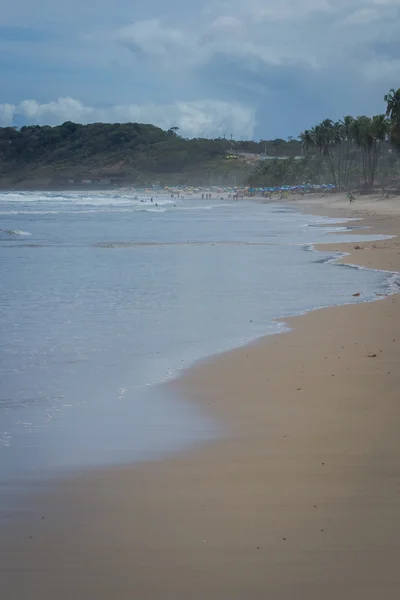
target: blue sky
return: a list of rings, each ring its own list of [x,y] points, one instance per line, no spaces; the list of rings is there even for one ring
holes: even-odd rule
[[[69,119],[84,123],[96,121],[118,122],[129,121],[150,122],[165,127],[178,126],[184,136],[215,136],[232,133],[234,137],[256,139],[294,136],[324,118],[338,118],[346,114],[372,114],[384,112],[383,95],[392,87],[400,87],[400,0],[230,0],[149,0],[139,3],[128,0],[72,0],[58,4],[52,0],[21,0],[3,6],[0,18],[0,125],[57,124]]]

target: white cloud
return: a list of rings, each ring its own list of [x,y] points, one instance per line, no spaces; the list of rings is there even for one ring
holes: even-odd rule
[[[231,16],[227,15],[223,15],[215,19],[211,24],[210,28],[219,31],[226,31],[230,33],[230,34],[234,34],[241,31],[242,27],[242,23],[238,18]]]
[[[294,1],[288,0],[284,6],[277,9],[274,2],[267,5],[254,0],[248,5],[239,1],[230,10],[236,10],[236,14],[214,14],[210,21],[188,24],[180,29],[164,20],[141,21],[112,32],[111,38],[119,42],[126,48],[170,69],[188,69],[206,64],[219,55],[247,61],[251,65],[255,60],[268,65],[300,64],[305,63],[313,67],[317,66],[315,52],[304,51],[308,44],[308,40],[301,29],[292,31],[292,25],[288,25],[288,20],[296,13]],[[276,21],[281,22],[281,28],[277,27]],[[290,27],[290,33],[286,33],[286,27]]]
[[[332,10],[330,3],[326,0],[278,0],[234,0],[229,2],[225,1],[217,4],[217,10],[224,10],[237,14],[239,18],[249,19],[251,23],[256,24],[272,22],[289,21],[298,23],[308,19],[312,14],[330,13]]]
[[[34,100],[22,100],[15,108],[15,114],[24,117],[28,123],[45,124],[49,120],[50,124],[63,122],[67,120],[84,122],[89,119],[94,115],[94,109],[90,107],[86,107],[79,101],[69,97],[65,97],[52,102],[40,104]]]
[[[253,136],[255,124],[255,116],[253,110],[239,104],[231,104],[219,101],[199,101],[197,102],[177,103],[176,108],[175,106],[177,122],[181,130],[188,136],[209,135],[222,135],[228,133],[237,138],[249,139]]]
[[[0,122],[9,123],[14,115],[20,115],[17,121],[46,122],[56,123],[66,119],[88,121],[133,120],[154,122],[166,127],[173,125],[182,126],[183,135],[213,135],[232,130],[234,134],[248,136],[254,125],[254,111],[236,102],[222,102],[226,99],[242,100],[256,108],[261,135],[282,135],[307,126],[307,121],[340,111],[370,113],[382,110],[382,95],[400,81],[398,57],[398,27],[400,20],[400,0],[191,0],[173,0],[169,3],[153,0],[135,4],[128,0],[99,0],[95,13],[89,0],[74,0],[60,5],[51,0],[22,1],[7,4],[0,17],[4,24],[39,28],[51,33],[43,43],[24,44],[0,42],[0,49],[10,65],[19,67],[7,70],[3,101],[15,102],[20,98],[64,98],[43,104],[33,101],[16,106],[9,104],[0,107]],[[178,102],[182,99],[219,98],[221,102]],[[97,108],[98,104],[111,103],[112,108]]]
[[[257,62],[269,66],[288,66],[312,69],[348,68],[347,56],[354,67],[354,54],[358,54],[357,60],[360,67],[371,60],[370,52],[360,52],[359,43],[367,45],[372,53],[378,41],[397,39],[400,14],[400,0],[293,0],[219,0],[207,6],[197,19],[179,25],[157,19],[150,21],[140,21],[129,27],[119,29],[113,33],[114,37],[127,47],[160,62],[167,68],[187,69],[207,64],[220,55],[244,62],[253,71]]]
[[[146,104],[142,105],[134,104],[117,105],[107,108],[99,108],[85,105],[76,99],[66,97],[47,103],[41,104],[34,100],[25,100],[16,105],[6,104],[0,104],[0,125],[5,126],[13,125],[15,118],[18,117],[28,124],[44,124],[55,125],[69,120],[81,123],[100,122],[126,122],[131,121],[154,124],[166,129],[175,126],[179,127],[181,134],[187,137],[213,137],[228,133],[237,138],[252,138],[255,125],[255,115],[252,109],[238,103],[230,103],[212,100],[205,100],[189,102],[178,102],[168,105]]]

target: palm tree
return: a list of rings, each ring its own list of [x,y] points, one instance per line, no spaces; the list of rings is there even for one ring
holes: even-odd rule
[[[339,122],[335,124],[331,119],[326,119],[314,127],[310,130],[306,130],[300,134],[299,138],[303,148],[306,150],[315,147],[318,153],[324,158],[333,181],[336,186],[340,186],[340,155],[339,158],[339,165],[335,164],[338,160],[338,150],[337,146],[341,144],[341,126]]]
[[[382,115],[377,115],[372,118],[371,128],[371,132],[373,139],[372,159],[370,177],[370,186],[374,185],[377,168],[382,154],[384,143],[388,139],[390,131],[390,124],[385,115],[381,114]]]
[[[400,151],[400,88],[396,91],[392,88],[389,93],[384,96],[384,99],[387,104],[386,116],[390,119],[390,139],[392,144],[399,153]]]
[[[342,180],[344,188],[348,188],[349,181],[353,166],[358,150],[357,146],[354,142],[354,124],[355,120],[352,116],[346,115],[339,123],[341,131],[341,138],[342,142],[345,146],[345,149],[343,159],[343,165],[341,165],[342,176]]]
[[[389,93],[384,96],[384,100],[387,104],[386,116],[392,120],[394,119],[398,121],[400,120],[400,88],[396,91],[392,88]]]
[[[325,157],[329,171],[332,177],[333,182],[336,187],[339,187],[340,183],[340,178],[335,160],[337,152],[337,146],[341,143],[340,128],[331,119],[326,119],[312,129],[312,134],[315,141],[315,145],[318,151]]]
[[[364,119],[367,119],[367,117],[359,117],[354,120],[352,127],[352,134],[353,140],[357,148],[361,151],[362,163],[362,169],[365,185],[367,181],[366,164],[364,153],[364,134],[365,126]]]
[[[354,141],[361,150],[364,180],[366,187],[373,187],[375,182],[376,173],[380,157],[382,153],[383,143],[388,138],[389,130],[389,123],[385,115],[378,115],[371,118],[364,116],[358,117],[353,124],[353,131]]]
[[[303,132],[300,133],[299,138],[303,149],[307,151],[311,148],[315,146],[315,141],[313,133],[313,131],[308,129]]]

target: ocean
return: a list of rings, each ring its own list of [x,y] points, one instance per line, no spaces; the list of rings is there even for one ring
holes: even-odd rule
[[[156,459],[225,434],[223,425],[202,409],[168,394],[161,383],[174,377],[197,360],[243,345],[261,336],[278,333],[286,327],[280,319],[320,307],[371,300],[390,291],[390,274],[335,264],[331,254],[313,252],[313,243],[349,241],[349,225],[330,219],[300,214],[291,206],[222,200],[174,199],[167,195],[149,196],[133,191],[48,193],[0,193],[0,490],[24,489],[37,480],[101,466]],[[371,239],[355,220],[350,240],[359,241]]]

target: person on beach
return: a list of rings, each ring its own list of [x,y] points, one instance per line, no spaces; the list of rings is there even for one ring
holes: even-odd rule
[[[350,191],[348,194],[349,202],[350,204],[354,203],[354,199],[355,199],[352,193]]]

